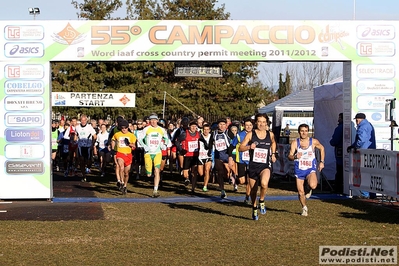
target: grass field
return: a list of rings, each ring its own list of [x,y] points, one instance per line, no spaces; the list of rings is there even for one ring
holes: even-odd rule
[[[268,201],[266,197],[267,215],[261,215],[259,221],[252,221],[251,216],[251,208],[240,201],[230,201],[207,203],[102,203],[105,219],[90,221],[0,221],[0,265],[317,265],[319,245],[397,245],[399,241],[399,211],[358,200],[332,200],[328,201],[312,200],[308,201],[309,217],[300,216],[301,209],[298,200],[282,201]],[[114,187],[114,182],[102,180],[92,182],[92,189],[97,197],[121,197]],[[128,186],[133,193],[129,193],[127,197],[146,197],[151,194],[151,183],[139,182]],[[175,181],[169,180],[165,184],[162,196],[167,197],[185,194],[184,189]],[[269,195],[293,195],[293,184],[272,183]],[[229,195],[243,195],[243,187],[238,193]],[[215,190],[209,193],[216,196],[220,193]]]

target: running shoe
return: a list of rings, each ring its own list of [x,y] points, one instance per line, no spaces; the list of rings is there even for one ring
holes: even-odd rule
[[[308,216],[308,210],[307,206],[304,206],[302,209],[302,214],[300,215],[304,216]]]
[[[208,190],[206,186],[204,186],[202,190],[204,191],[202,192],[208,192]]]
[[[124,183],[120,182],[120,185],[119,190],[122,191],[123,191]]]
[[[103,171],[101,174],[101,177],[105,177],[105,173]]]
[[[305,196],[308,200],[311,196],[312,194],[312,189],[309,189],[309,190],[305,195]]]
[[[251,199],[247,198],[244,200],[244,203],[248,205],[252,205],[252,203]]]
[[[238,186],[236,185],[234,185],[234,192],[237,192],[238,190]]]
[[[186,185],[187,187],[190,183],[190,180],[188,178],[184,180],[185,187]]]
[[[83,177],[81,180],[81,182],[86,182],[87,181],[86,177]]]
[[[227,198],[227,194],[226,194],[225,190],[221,190],[221,198],[223,199]]]
[[[253,209],[252,215],[252,219],[255,220],[259,220],[258,210],[257,209]]]
[[[260,204],[260,213],[264,215],[265,213],[266,215],[266,210],[265,203],[263,202],[258,203]]]
[[[122,190],[122,194],[125,195],[127,194],[127,187],[123,187]]]
[[[155,198],[157,198],[161,195],[157,192],[159,191],[155,191],[154,189],[152,197]]]
[[[119,180],[118,180],[116,184],[116,185],[118,189],[119,191],[121,187],[121,184]]]

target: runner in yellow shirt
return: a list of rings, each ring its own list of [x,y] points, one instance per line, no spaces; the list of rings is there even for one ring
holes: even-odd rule
[[[128,131],[128,123],[126,120],[122,120],[120,124],[119,124],[121,131],[115,133],[112,138],[112,149],[116,148],[116,157],[117,163],[119,167],[121,181],[118,185],[124,195],[127,193],[127,185],[129,178],[129,173],[131,166],[133,157],[132,152],[136,147],[136,138],[134,134]]]

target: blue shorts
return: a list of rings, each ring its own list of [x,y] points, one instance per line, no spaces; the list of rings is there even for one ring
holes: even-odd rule
[[[307,179],[306,178],[310,173],[315,172],[315,169],[309,168],[311,169],[304,170],[300,170],[300,172],[295,173],[296,178],[303,180]]]

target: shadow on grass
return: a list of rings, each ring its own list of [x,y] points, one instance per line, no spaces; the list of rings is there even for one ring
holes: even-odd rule
[[[218,210],[216,210],[198,205],[190,204],[170,203],[163,203],[169,206],[170,208],[175,209],[181,209],[193,211],[206,213],[210,214],[214,214],[224,216],[240,219],[249,220],[253,220],[249,217],[240,216],[228,214]]]
[[[347,212],[340,212],[339,215],[344,218],[366,220],[371,222],[384,223],[395,224],[399,224],[399,205],[392,205],[388,203],[384,204],[378,204],[378,200],[368,200],[370,201],[362,200],[347,199],[345,200],[323,200],[323,202],[328,203],[338,204],[347,207],[361,211],[361,213]]]

